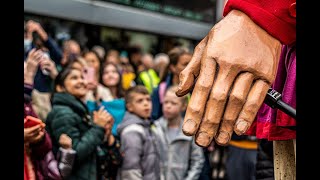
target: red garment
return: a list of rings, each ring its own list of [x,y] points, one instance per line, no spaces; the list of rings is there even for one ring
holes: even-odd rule
[[[30,179],[31,174],[30,173],[30,169],[31,167],[29,166],[28,159],[29,157],[25,149],[24,148],[24,153],[23,158],[24,156],[24,163],[23,161],[24,167],[23,165],[24,176],[24,180],[30,180],[31,178]],[[34,172],[33,173],[34,175]]]
[[[296,131],[285,127],[292,126],[296,126],[296,120],[283,112],[277,109],[273,109],[265,104],[263,104],[257,113],[257,117],[253,124],[249,129],[246,134],[251,135],[255,135],[259,139],[266,139],[270,141],[277,140],[285,140],[296,139]],[[282,101],[294,108],[296,108],[296,46],[287,47],[289,46],[283,46],[276,77],[275,81],[271,87],[282,94]]]
[[[32,162],[31,164],[30,158],[27,153],[25,149],[24,150],[24,180],[35,180],[35,173],[33,169]]]
[[[24,149],[24,180],[30,180],[30,173],[27,171],[30,167],[27,161],[28,159],[26,158],[29,158],[33,166],[32,168],[34,171],[35,178],[38,180],[43,180],[44,178],[41,172],[40,167],[40,162],[45,156],[52,148],[52,143],[48,133],[45,133],[43,140],[35,144],[32,144],[27,147],[32,149],[32,152],[28,155],[26,151],[28,149]],[[24,84],[24,118],[28,115],[36,117],[38,117],[34,111],[31,104],[31,94],[33,86],[28,84]],[[33,179],[32,176],[31,179]]]
[[[295,85],[296,80],[295,67],[296,60],[295,55],[296,27],[296,0],[273,0],[275,1],[267,0],[228,0],[224,9],[223,15],[226,16],[231,10],[236,9],[241,11],[246,14],[258,25],[283,44],[289,46],[284,46],[280,59],[277,75],[274,83],[272,87],[283,95],[283,101],[295,108],[296,107],[295,100]],[[247,132],[246,135],[256,135],[258,139],[280,140],[296,139],[296,131],[285,128],[287,126],[295,126],[295,120],[279,110],[273,109],[265,105],[264,103],[257,114],[257,118]],[[294,51],[288,51],[293,48],[294,46]]]
[[[241,11],[248,15],[253,21],[282,43],[288,45],[293,44],[296,40],[296,8],[296,0],[228,0],[224,9],[223,15],[226,16],[232,9],[236,9]]]
[[[26,117],[28,115],[35,117],[37,117],[37,116],[33,110],[32,107],[30,100],[31,102],[31,92],[33,88],[33,86],[28,84],[24,84],[25,88],[25,93],[24,111],[24,117]],[[31,177],[35,176],[36,172],[35,173],[34,168],[31,163],[30,165],[31,159],[30,157],[26,151],[27,151],[26,147],[24,147],[24,180],[26,180],[35,179]],[[33,170],[33,172],[29,172],[32,170]],[[31,164],[31,168],[30,166]],[[31,173],[33,174],[30,174]]]

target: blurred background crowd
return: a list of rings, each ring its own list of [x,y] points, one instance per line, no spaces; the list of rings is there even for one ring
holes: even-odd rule
[[[174,89],[179,82],[179,74],[190,61],[195,47],[202,38],[221,17],[224,0],[180,1],[141,1],[136,0],[78,1],[73,0],[61,1],[47,1],[25,0],[24,31],[24,77],[25,117],[30,116],[40,118],[43,124],[24,128],[25,154],[25,179],[116,179],[124,176],[121,172],[130,169],[137,169],[133,162],[125,158],[134,159],[135,151],[139,148],[145,154],[146,142],[139,147],[132,145],[121,137],[121,127],[128,116],[128,111],[143,119],[139,112],[139,95],[148,95],[146,104],[150,104],[150,109],[146,108],[145,111],[150,127],[158,139],[157,154],[159,161],[160,178],[169,180],[178,179],[231,179],[255,179],[257,157],[259,148],[257,139],[252,136],[234,136],[229,146],[223,147],[212,142],[208,148],[195,145],[193,138],[185,136],[181,131],[181,125],[190,94],[182,99],[175,96]],[[143,174],[147,174],[148,161],[156,161],[148,156],[137,161]],[[261,157],[271,162],[263,169],[273,170],[271,152]],[[268,142],[260,144],[270,149]],[[129,105],[138,103],[135,109]],[[146,90],[140,90],[141,85]],[[125,155],[133,153],[130,157]]]

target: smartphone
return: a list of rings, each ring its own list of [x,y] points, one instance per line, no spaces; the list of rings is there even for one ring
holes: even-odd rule
[[[88,82],[95,82],[95,69],[92,67],[86,67],[84,71],[84,77],[87,81]]]
[[[42,122],[43,121],[35,117],[31,116],[26,116],[25,120],[24,121],[24,128],[29,128],[35,126],[39,124],[44,125],[44,123]]]
[[[43,57],[44,59],[48,59],[51,60],[50,58],[50,54],[48,52],[44,51],[43,53]],[[46,75],[50,75],[50,73],[47,69],[43,68],[41,68],[42,72],[42,74]]]

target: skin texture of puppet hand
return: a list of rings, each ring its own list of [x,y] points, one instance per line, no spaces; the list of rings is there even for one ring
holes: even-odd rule
[[[280,56],[281,46],[280,42],[257,25],[245,14],[237,10],[232,10],[229,14],[213,27],[208,34],[197,46],[191,61],[185,69],[180,73],[180,82],[178,90],[176,94],[180,96],[184,95],[190,91],[195,83],[194,89],[190,100],[184,120],[183,129],[184,134],[190,136],[195,135],[197,145],[205,147],[208,146],[215,136],[216,143],[220,145],[228,145],[233,131],[240,135],[244,134],[252,124],[258,110],[263,102],[268,89],[275,79],[276,72]]]

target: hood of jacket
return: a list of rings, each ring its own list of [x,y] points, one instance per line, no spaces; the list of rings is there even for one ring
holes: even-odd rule
[[[124,117],[122,121],[118,126],[117,129],[117,133],[120,134],[121,134],[121,131],[126,127],[132,124],[138,124],[143,126],[146,127],[150,126],[150,121],[147,121],[142,119],[138,116],[134,114],[127,111],[126,110]]]
[[[72,95],[68,93],[62,92],[64,93],[55,93],[52,98],[52,103],[53,107],[55,105],[67,106],[69,107],[78,114],[80,115],[80,116],[89,114],[89,112],[87,106],[79,99]]]

